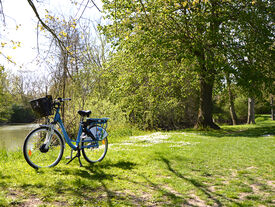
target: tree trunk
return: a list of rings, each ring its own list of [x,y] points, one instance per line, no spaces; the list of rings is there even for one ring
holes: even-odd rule
[[[212,113],[212,104],[213,106],[212,99],[212,94],[214,82],[213,79],[210,81],[205,81],[205,79],[201,78],[200,83],[200,93],[199,108],[198,119],[195,128],[204,128],[209,127],[215,129],[220,129],[220,127],[213,122]]]
[[[228,91],[230,106],[230,116],[231,114],[232,123],[233,125],[237,125],[238,124],[237,117],[235,110],[234,101],[233,95],[231,89],[231,81],[228,74],[226,74],[226,78],[228,86]]]
[[[230,103],[230,116],[231,114],[232,123],[233,125],[237,125],[238,123],[238,121],[234,106],[235,105]]]
[[[220,129],[220,127],[213,122],[212,111],[213,104],[212,101],[212,95],[215,77],[215,73],[213,68],[207,68],[206,61],[206,55],[204,51],[202,50],[198,51],[198,50],[194,52],[195,56],[197,56],[200,66],[200,90],[199,109],[197,121],[195,128],[205,128],[209,127],[215,129]]]
[[[271,107],[271,118],[274,122],[275,119],[275,116],[273,106],[273,95],[271,95],[271,99],[270,103]]]
[[[68,58],[67,54],[63,52],[63,51],[62,49],[61,56],[62,54],[63,64],[63,86],[62,95],[63,97],[61,98],[66,98],[66,85],[67,79],[68,63]],[[62,107],[63,107],[61,117],[62,115],[62,120],[64,124],[66,124],[65,115],[65,102],[63,102]]]
[[[248,98],[248,115],[247,124],[252,124],[250,123],[255,124],[256,124],[255,122],[255,118],[254,103],[254,99],[252,98]]]

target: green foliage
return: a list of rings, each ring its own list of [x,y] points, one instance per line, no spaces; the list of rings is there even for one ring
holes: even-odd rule
[[[140,1],[124,1],[120,0],[114,1],[104,0],[104,9],[106,16],[112,23],[99,27],[109,37],[116,49],[115,63],[111,62],[111,67],[116,67],[114,76],[118,81],[117,91],[121,92],[122,87],[132,98],[126,97],[122,92],[117,99],[130,106],[126,111],[133,116],[134,122],[142,123],[148,122],[144,125],[152,125],[149,120],[157,120],[156,113],[149,107],[151,106],[159,112],[156,102],[164,100],[161,91],[157,98],[145,90],[153,84],[165,91],[170,90],[170,86],[165,84],[163,77],[169,77],[168,80],[173,82],[176,87],[184,89],[181,95],[194,89],[170,77],[172,73],[166,66],[170,65],[176,76],[185,77],[181,80],[190,80],[188,74],[193,74],[202,83],[200,86],[201,94],[200,98],[201,102],[199,106],[203,116],[200,118],[211,120],[211,97],[214,80],[220,82],[225,72],[231,74],[238,85],[245,89],[248,94],[258,95],[263,89],[270,89],[274,80],[274,70],[272,70],[274,63],[272,56],[274,48],[273,42],[272,7],[270,1],[253,2],[249,1],[183,1],[176,0]],[[182,107],[182,98],[178,96],[179,103],[168,100],[164,101],[176,107]],[[190,68],[185,66],[185,70],[177,70],[188,60],[192,70],[185,73]],[[130,104],[134,103],[135,108],[131,111]],[[161,65],[165,65],[165,71],[161,69]],[[173,117],[173,113],[169,112],[169,117]],[[152,77],[155,77],[158,81],[153,81]],[[153,92],[154,88],[149,90]]]
[[[12,111],[11,116],[9,120],[12,123],[29,123],[34,121],[34,118],[35,116],[32,111],[30,107],[27,107],[29,108],[20,105],[14,104],[12,106]]]
[[[196,97],[197,99],[197,77],[194,71],[194,65],[189,61],[178,63],[172,60],[170,61],[160,59],[156,59],[152,57],[144,51],[146,58],[140,59],[138,54],[132,53],[125,51],[121,51],[116,53],[108,63],[112,69],[109,73],[105,75],[110,93],[108,95],[111,102],[118,104],[125,113],[126,118],[132,123],[137,125],[140,129],[145,129],[160,128],[165,129],[180,128],[184,126],[189,126],[194,124],[195,115],[197,112]]]
[[[264,99],[265,100],[258,100],[256,103],[255,110],[257,114],[270,114],[271,110],[271,106],[269,101]]]
[[[4,67],[0,65],[0,123],[2,122],[6,122],[10,119],[11,107],[11,97],[7,90],[8,84],[7,79],[7,75],[4,70]]]
[[[29,105],[28,100],[30,100],[30,97],[24,93],[22,86],[22,80],[17,76],[16,76],[12,78],[11,79],[7,77],[7,73],[4,71],[4,67],[1,66],[0,69],[0,123],[26,123],[34,121],[34,115],[31,110]]]

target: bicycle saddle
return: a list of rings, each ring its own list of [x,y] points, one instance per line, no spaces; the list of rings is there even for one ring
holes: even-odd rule
[[[78,114],[82,116],[86,116],[89,117],[91,113],[90,109],[89,111],[80,110],[79,109]]]

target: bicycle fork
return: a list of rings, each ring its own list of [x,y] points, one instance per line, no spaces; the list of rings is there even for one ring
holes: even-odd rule
[[[39,148],[42,153],[44,153],[48,152],[50,144],[51,144],[51,140],[54,133],[54,125],[50,125],[49,128],[48,132],[47,132],[45,141],[44,142],[40,147],[41,148]]]

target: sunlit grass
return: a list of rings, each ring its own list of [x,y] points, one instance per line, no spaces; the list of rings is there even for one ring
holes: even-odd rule
[[[60,163],[55,168],[34,170],[25,161],[21,152],[10,152],[0,151],[0,206],[28,206],[31,200],[39,205],[52,206],[183,206],[270,206],[275,205],[275,155],[274,151],[275,143],[275,122],[270,120],[267,116],[259,116],[255,125],[223,126],[221,131],[198,131],[190,129],[181,131],[154,133],[146,137],[133,137],[133,135],[144,135],[146,133],[131,129],[118,130],[109,136],[110,145],[107,155],[101,163],[91,165],[81,158],[84,167],[80,167],[77,159],[67,166],[65,157],[69,155],[70,151],[68,145]]]

